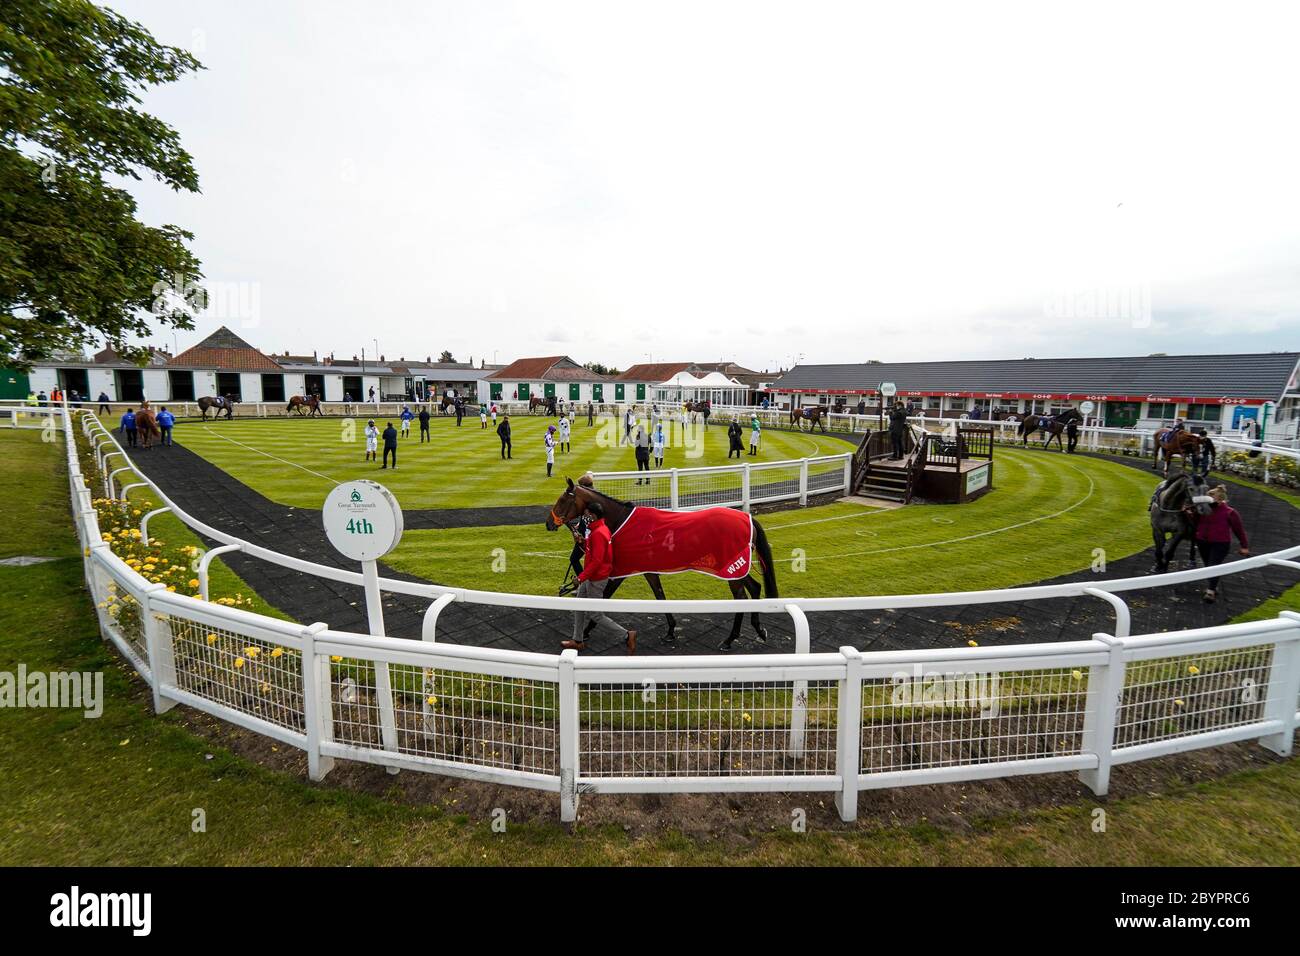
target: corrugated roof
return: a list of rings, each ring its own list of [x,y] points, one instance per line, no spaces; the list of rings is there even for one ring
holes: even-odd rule
[[[1132,357],[990,360],[936,362],[799,365],[786,372],[774,385],[774,389],[873,390],[882,382],[891,381],[904,391],[1035,391],[1055,393],[1138,394],[1170,394],[1209,398],[1230,397],[1253,398],[1280,397],[1300,357],[1298,352],[1215,355],[1173,355]]]
[[[634,365],[615,377],[616,381],[626,381],[644,382],[657,384],[667,381],[677,374],[690,368],[693,363],[687,362],[675,363],[642,363]]]
[[[210,368],[253,371],[280,372],[283,368],[270,358],[250,345],[226,327],[223,326],[196,345],[171,358],[167,365],[197,368]]]

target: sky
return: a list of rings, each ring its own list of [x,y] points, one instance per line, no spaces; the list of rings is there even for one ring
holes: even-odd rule
[[[805,363],[1264,351],[1300,348],[1300,131],[1293,100],[1300,83],[1296,5],[784,2],[473,2],[233,0],[116,0],[111,7],[198,56],[207,69],[145,95],[144,107],[178,129],[199,173],[202,195],[178,195],[152,182],[132,184],[144,220],[192,229],[213,304],[193,332],[160,334],[155,344],[185,348],[224,323],[263,351],[421,358],[448,350],[461,362],[562,354],[624,368],[638,362],[733,360],[759,370]]]

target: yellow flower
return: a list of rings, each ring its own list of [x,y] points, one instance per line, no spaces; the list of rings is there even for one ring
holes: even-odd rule
[[[1175,706],[1182,707],[1185,703],[1183,699],[1179,698],[1174,700]]]
[[[272,658],[278,658],[282,656],[284,652],[282,647],[275,647],[271,653]]]
[[[175,586],[173,585],[169,585],[166,590],[169,592],[175,592],[176,590]]]
[[[1072,678],[1077,681],[1077,680],[1081,680],[1083,676],[1081,670],[1076,669],[1072,671]]]
[[[191,579],[189,582],[189,587],[196,589],[200,587],[200,583],[198,579]]]
[[[237,669],[241,669],[245,664],[245,660],[241,657],[237,657],[234,661],[234,667]]]
[[[214,644],[218,639],[216,633],[209,633],[206,637],[206,641],[208,645]]]
[[[967,641],[969,647],[978,647],[978,642],[973,639]]]
[[[1194,675],[1199,674],[1199,668],[1194,664],[1188,666],[1187,670],[1189,674]]]
[[[255,659],[260,653],[260,649],[255,646],[247,646],[244,650],[246,656],[251,659]]]
[[[330,658],[331,662],[337,663],[342,661],[342,656],[332,655]]]
[[[436,706],[438,702],[438,698],[435,696],[429,696],[426,701],[428,705],[432,706]]]
[[[751,716],[748,712],[742,713],[742,719],[746,722],[751,722]]]

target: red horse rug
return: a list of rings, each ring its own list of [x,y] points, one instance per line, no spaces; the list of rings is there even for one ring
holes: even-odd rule
[[[613,534],[613,578],[619,578],[647,573],[670,574],[685,571],[696,571],[726,580],[741,580],[750,572],[753,529],[751,515],[724,506],[687,512],[675,512],[639,506],[634,508],[629,516]]]

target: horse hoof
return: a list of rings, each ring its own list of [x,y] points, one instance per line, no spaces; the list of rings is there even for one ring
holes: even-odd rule
[[[757,633],[757,641],[761,644],[767,645],[768,635],[766,629],[759,629]]]

